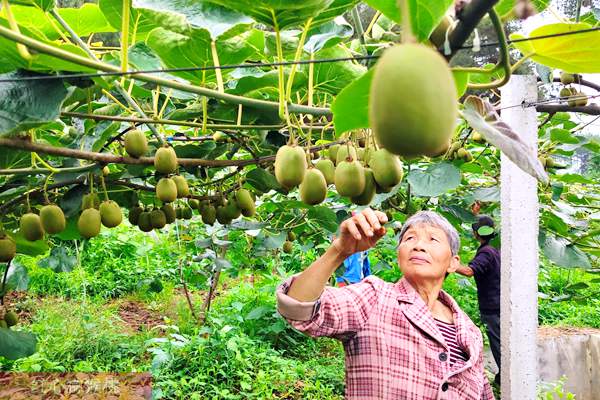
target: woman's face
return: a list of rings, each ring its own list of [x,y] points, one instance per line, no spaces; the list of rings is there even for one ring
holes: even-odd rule
[[[447,273],[455,272],[459,265],[459,256],[452,256],[451,248],[446,233],[440,228],[426,224],[418,224],[410,227],[405,233],[398,247],[397,252],[398,264],[405,277],[411,281],[416,282],[432,281],[433,282],[443,281]]]

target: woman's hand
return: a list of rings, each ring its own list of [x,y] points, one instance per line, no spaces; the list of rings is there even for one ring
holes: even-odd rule
[[[335,238],[332,244],[340,253],[346,256],[362,251],[364,251],[374,246],[379,239],[385,235],[386,230],[383,226],[387,221],[387,216],[382,212],[373,210],[369,208],[365,209],[342,222],[340,226],[340,233],[339,237]]]

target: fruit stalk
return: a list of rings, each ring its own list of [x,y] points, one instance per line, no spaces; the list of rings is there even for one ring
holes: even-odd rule
[[[220,67],[219,57],[218,54],[216,46],[216,41],[212,39],[211,44],[211,53],[213,60],[213,64],[215,68],[215,71],[217,82],[218,91],[221,93],[224,93],[224,88],[222,71]]]
[[[291,102],[291,95],[293,83],[298,64],[295,64],[300,60],[302,53],[303,47],[309,30],[312,23],[313,18],[311,16],[307,21],[302,32],[297,49],[295,55],[294,59],[294,63],[291,68],[290,75],[288,79],[286,91],[286,101]]]
[[[128,70],[128,50],[129,36],[130,14],[130,10],[131,0],[123,0],[122,11],[122,22],[121,45],[121,70],[124,72]],[[123,76],[120,84],[124,84],[126,78]]]

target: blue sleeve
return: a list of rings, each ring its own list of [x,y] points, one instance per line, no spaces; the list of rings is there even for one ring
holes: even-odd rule
[[[473,271],[475,276],[480,276],[486,274],[488,271],[492,261],[491,256],[487,251],[484,250],[479,252],[469,264]]]

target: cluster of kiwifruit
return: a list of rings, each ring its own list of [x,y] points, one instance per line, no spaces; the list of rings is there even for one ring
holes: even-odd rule
[[[101,202],[97,193],[93,192],[83,195],[80,215],[77,222],[77,227],[81,236],[85,238],[91,238],[97,236],[100,232],[102,224],[109,229],[117,226],[122,222],[123,216],[120,206],[114,201],[107,198]]]
[[[560,77],[561,82],[564,86],[561,90],[559,95],[562,99],[566,98],[569,106],[572,107],[578,106],[579,107],[586,106],[588,102],[588,98],[583,92],[579,91],[574,87],[570,86],[572,84],[576,81],[576,76],[565,72],[561,72]]]
[[[460,141],[455,141],[450,147],[448,151],[448,157],[451,159],[461,159],[465,161],[465,162],[469,162],[473,160],[473,156],[472,156],[471,152],[464,148]]]
[[[66,220],[62,210],[57,204],[45,204],[40,210],[39,215],[32,210],[31,209],[20,218],[20,230],[24,238],[29,241],[35,241],[43,239],[45,233],[50,234],[57,234],[63,231],[66,226]]]
[[[293,250],[293,243],[296,239],[296,234],[292,231],[288,231],[286,241],[284,241],[282,248],[284,252],[290,254]]]
[[[275,176],[280,185],[289,190],[299,185],[300,198],[303,202],[310,205],[315,205],[323,202],[326,197],[328,185],[334,184],[339,195],[350,198],[352,202],[358,205],[368,205],[376,193],[388,192],[401,181],[403,176],[402,163],[398,157],[384,149],[364,148],[360,146],[361,142],[356,146],[349,141],[344,144],[335,144],[328,149],[327,157],[323,157],[309,164],[303,148],[295,145],[285,145],[278,150],[275,161]]]
[[[8,329],[18,323],[18,318],[17,314],[13,311],[5,311],[4,307],[0,306],[0,329]]]

